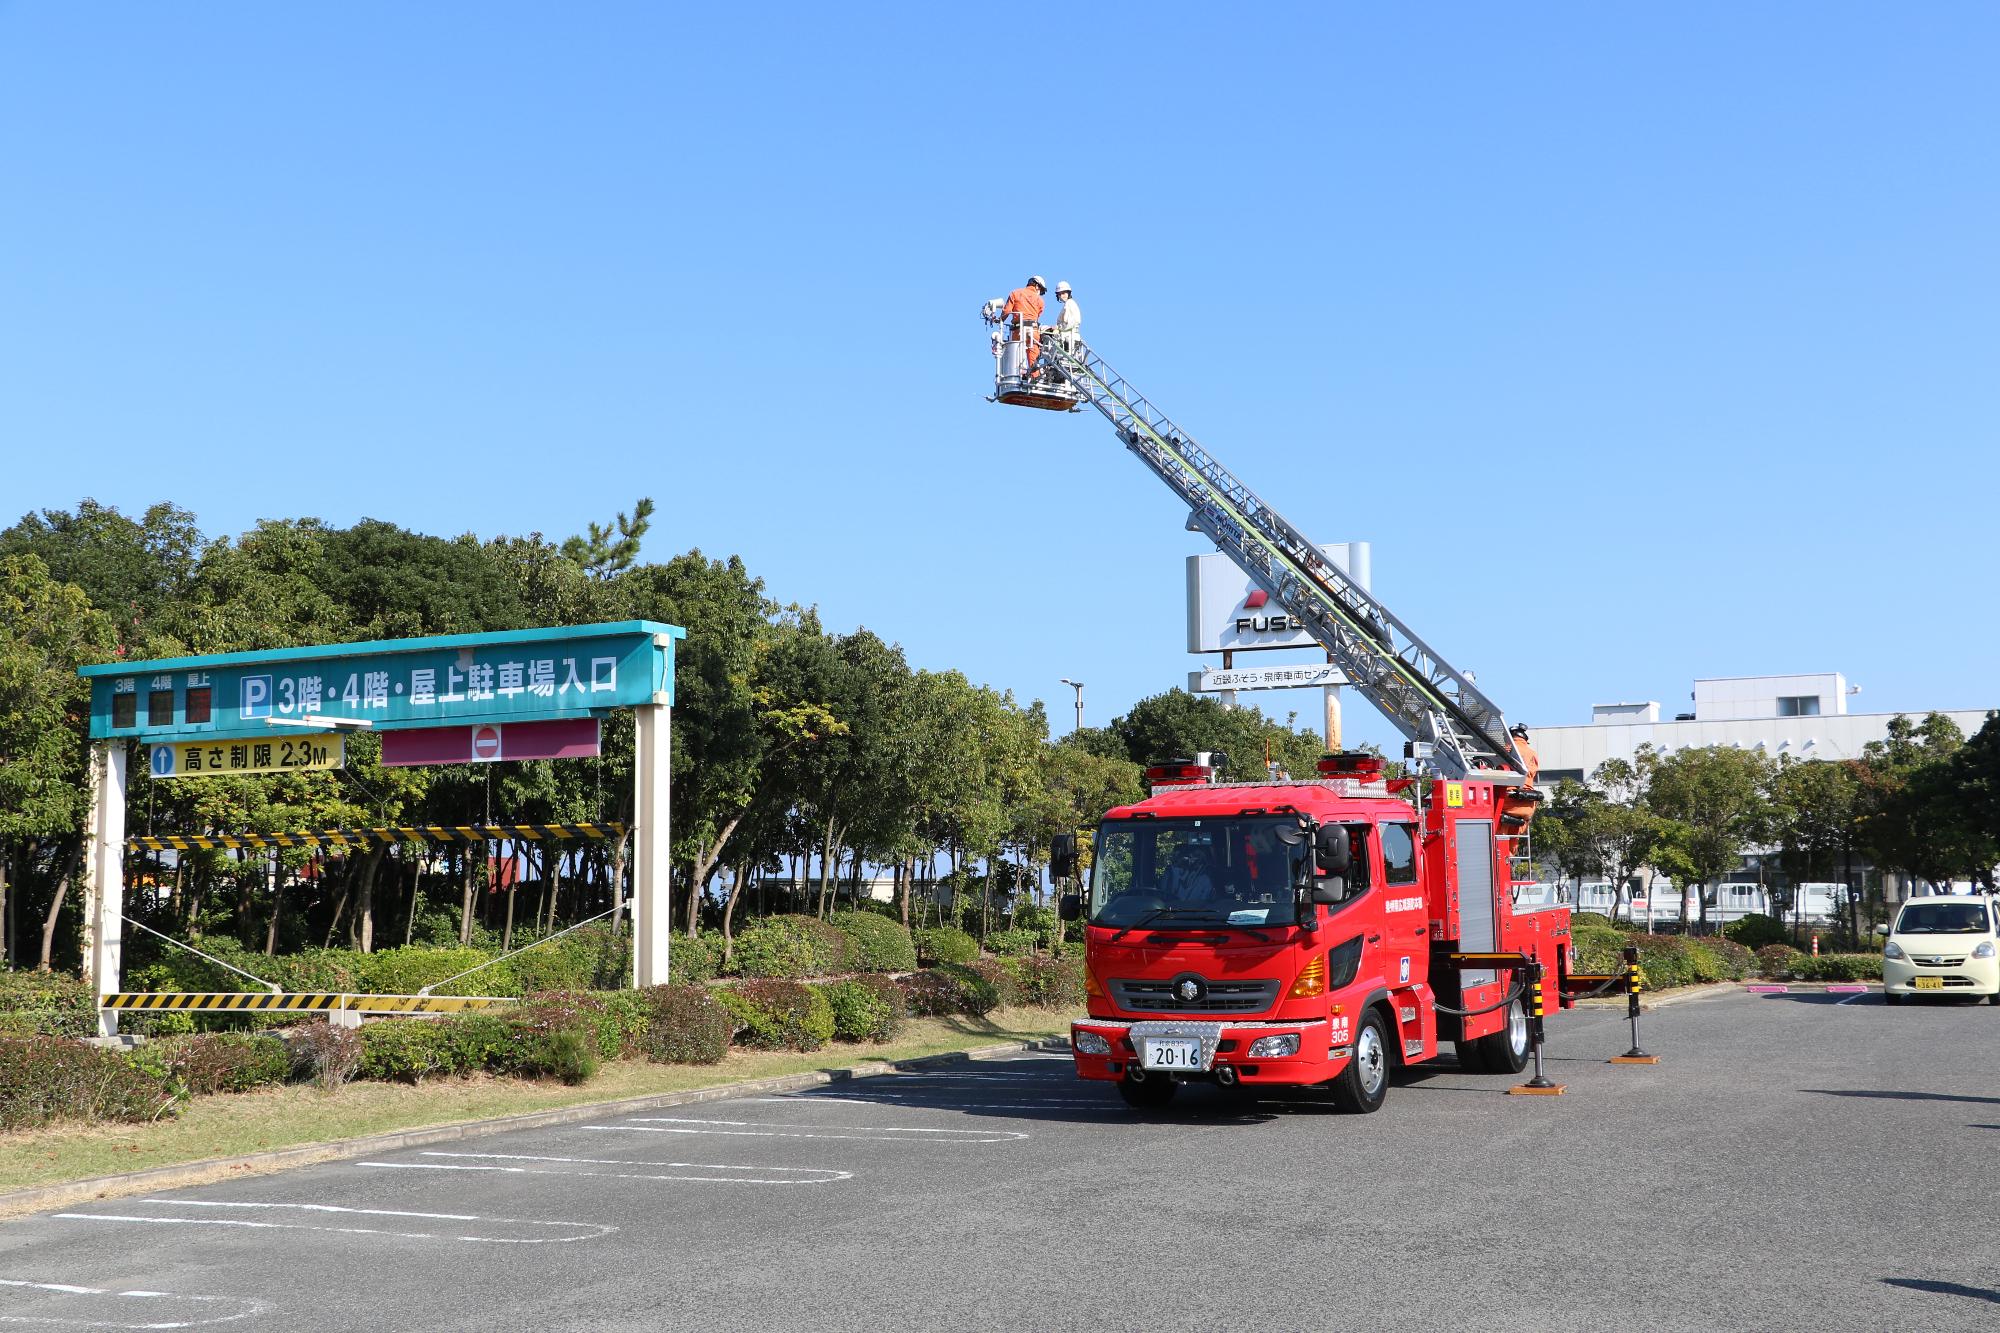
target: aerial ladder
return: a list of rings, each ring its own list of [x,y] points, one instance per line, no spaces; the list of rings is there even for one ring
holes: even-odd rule
[[[1516,790],[1505,805],[1517,828],[1524,826],[1539,795],[1524,788],[1526,769],[1499,707],[1369,592],[1356,584],[1293,525],[1246,486],[1072,332],[1039,329],[1039,356],[1029,368],[1030,331],[1006,323],[994,301],[986,306],[996,364],[994,402],[1063,411],[1093,407],[1111,423],[1123,443],[1189,507],[1188,527],[1205,535],[1311,635],[1359,691],[1448,779],[1478,778]]]

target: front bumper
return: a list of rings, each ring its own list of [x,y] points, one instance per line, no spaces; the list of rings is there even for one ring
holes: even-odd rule
[[[1203,1023],[1088,1018],[1072,1022],[1071,1050],[1080,1078],[1117,1082],[1141,1061],[1149,1030],[1204,1028],[1214,1030],[1203,1039],[1204,1068],[1148,1071],[1154,1076],[1166,1075],[1185,1081],[1225,1082],[1218,1072],[1227,1069],[1226,1081],[1263,1085],[1306,1085],[1322,1083],[1338,1075],[1350,1059],[1348,1018],[1289,1021],[1239,1021],[1213,1020]],[[1297,1052],[1278,1056],[1252,1056],[1249,1051],[1260,1038],[1297,1035]],[[1105,1040],[1109,1053],[1088,1054],[1079,1049],[1078,1034],[1087,1032]]]
[[[1948,953],[1942,950],[1935,954],[1915,954],[1905,959],[1883,959],[1883,979],[1885,992],[1896,995],[1957,995],[1984,997],[2000,993],[2000,958],[1978,959],[1969,957],[1969,948]],[[1950,957],[1963,959],[1955,963],[1920,961],[1927,957]],[[1918,978],[1936,979],[1937,985],[1918,985]]]

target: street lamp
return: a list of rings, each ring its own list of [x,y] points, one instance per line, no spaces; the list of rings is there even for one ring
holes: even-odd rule
[[[1084,683],[1066,678],[1061,678],[1060,683],[1071,687],[1075,692],[1075,730],[1079,733],[1084,724],[1084,712],[1083,697]]]

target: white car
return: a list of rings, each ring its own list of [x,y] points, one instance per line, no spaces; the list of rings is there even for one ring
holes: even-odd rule
[[[1953,896],[1914,898],[1903,905],[1883,947],[1883,974],[1885,1002],[1894,1006],[1910,995],[1959,995],[1985,999],[2000,1006],[2000,913],[1992,896]]]

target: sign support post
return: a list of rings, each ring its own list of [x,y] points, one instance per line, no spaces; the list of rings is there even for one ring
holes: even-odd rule
[[[669,953],[672,928],[671,911],[670,808],[671,708],[663,702],[635,708],[634,805],[632,825],[633,947],[633,984],[638,989],[667,983],[669,976]]]
[[[89,771],[90,803],[87,855],[85,859],[83,963],[85,980],[96,997],[121,990],[123,877],[128,766],[127,744],[123,740],[99,741],[93,744]],[[112,1037],[118,1034],[118,1016],[115,1010],[99,1009],[99,1036]]]

